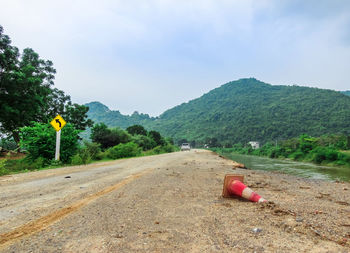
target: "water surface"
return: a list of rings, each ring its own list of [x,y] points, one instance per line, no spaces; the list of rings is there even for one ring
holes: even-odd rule
[[[350,181],[350,168],[346,168],[323,166],[317,165],[309,163],[298,162],[287,160],[273,159],[262,157],[257,156],[245,155],[230,153],[223,153],[224,156],[240,163],[244,163],[247,167],[256,170],[279,171],[286,173],[295,175],[307,178],[318,179],[331,180]]]

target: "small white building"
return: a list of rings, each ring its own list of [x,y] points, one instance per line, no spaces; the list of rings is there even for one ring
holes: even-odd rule
[[[251,145],[253,149],[257,149],[261,147],[260,146],[259,142],[254,141],[251,141],[247,143]]]

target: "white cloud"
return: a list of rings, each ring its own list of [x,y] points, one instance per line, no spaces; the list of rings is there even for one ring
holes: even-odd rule
[[[350,67],[349,59],[350,49],[350,33],[348,27],[350,23],[350,6],[347,1],[321,1],[233,0],[171,0],[89,1],[78,0],[74,1],[16,0],[0,0],[0,24],[4,26],[5,32],[13,39],[13,44],[21,48],[30,47],[39,53],[43,58],[52,60],[58,72],[56,76],[56,86],[70,94],[78,102],[88,102],[92,100],[106,101],[111,108],[130,113],[134,110],[157,115],[169,107],[199,96],[224,82],[243,77],[254,76],[264,81],[279,84],[308,84],[324,88],[331,88],[341,90],[350,89],[347,71]]]

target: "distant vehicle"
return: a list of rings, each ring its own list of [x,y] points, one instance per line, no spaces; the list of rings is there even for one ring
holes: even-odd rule
[[[189,143],[183,143],[181,146],[181,151],[187,151],[185,150],[190,151],[191,148]]]

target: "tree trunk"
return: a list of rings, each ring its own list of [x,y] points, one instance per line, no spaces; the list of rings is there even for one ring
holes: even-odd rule
[[[17,131],[13,131],[12,134],[13,138],[17,145],[17,149],[19,153],[20,151],[20,139],[19,132]]]

